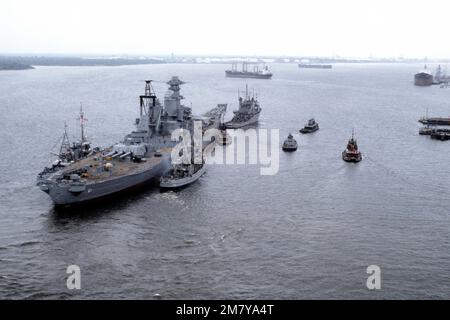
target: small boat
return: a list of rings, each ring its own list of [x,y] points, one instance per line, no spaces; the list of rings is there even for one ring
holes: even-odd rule
[[[198,180],[206,171],[206,167],[202,164],[182,164],[178,165],[174,165],[170,171],[160,179],[160,189],[175,189],[183,187],[188,185]]]
[[[287,151],[290,152],[295,151],[298,149],[298,145],[297,141],[293,138],[292,134],[289,134],[287,138],[284,142],[282,148],[283,151]]]
[[[310,119],[303,129],[300,130],[300,132],[304,134],[311,133],[315,132],[315,131],[319,130],[319,126],[317,122],[316,122],[314,118]]]
[[[352,136],[350,140],[348,142],[347,147],[342,153],[342,157],[344,161],[349,162],[359,162],[362,160],[362,156],[360,151],[359,151],[356,139],[354,137],[354,132],[352,132]]]

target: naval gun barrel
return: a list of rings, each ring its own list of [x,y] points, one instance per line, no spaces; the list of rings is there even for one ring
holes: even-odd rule
[[[105,155],[103,156],[105,157],[110,157],[117,153],[116,151],[113,151],[109,153]]]
[[[123,155],[125,153],[124,152],[120,153],[116,153],[110,157],[113,158],[113,159],[118,157],[119,156]]]
[[[124,159],[132,154],[132,152],[127,152],[129,153],[126,153],[120,156],[121,159]]]

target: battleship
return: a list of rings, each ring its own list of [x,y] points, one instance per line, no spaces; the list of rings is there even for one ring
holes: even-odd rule
[[[246,90],[244,98],[239,95],[239,109],[236,111],[234,111],[234,116],[231,121],[225,123],[225,127],[231,129],[235,129],[244,127],[258,122],[261,111],[262,110],[257,99],[253,94],[251,98],[248,92],[248,86],[246,86]]]
[[[178,77],[174,77],[168,82],[169,90],[162,105],[153,90],[151,80],[146,81],[145,94],[140,97],[140,117],[135,120],[136,130],[125,136],[122,142],[101,150],[94,150],[86,157],[71,163],[63,169],[38,176],[37,184],[41,190],[48,194],[56,206],[69,206],[87,203],[143,186],[158,182],[171,168],[171,153],[177,142],[171,139],[172,132],[177,129],[185,129],[192,133],[195,119],[190,108],[181,104],[183,97],[180,93],[180,86],[184,83]],[[219,127],[218,121],[206,125],[210,127]],[[214,110],[220,113],[224,107],[219,107]],[[219,120],[223,116],[219,114],[214,117]]]
[[[231,70],[226,70],[225,72],[227,77],[242,78],[246,78],[267,79],[271,79],[273,75],[271,71],[269,70],[268,66],[264,66],[261,71],[258,65],[254,66],[253,70],[248,70],[248,65],[246,62],[242,62],[242,70],[238,70],[237,65],[238,64],[232,64],[232,66]]]

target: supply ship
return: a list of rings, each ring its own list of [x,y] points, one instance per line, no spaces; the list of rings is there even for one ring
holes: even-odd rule
[[[150,80],[146,81],[145,94],[140,97],[140,117],[136,119],[136,129],[126,136],[122,142],[101,150],[96,148],[87,156],[72,162],[62,169],[51,172],[43,172],[38,176],[37,185],[50,196],[56,206],[69,206],[94,201],[154,182],[159,182],[160,178],[172,168],[171,161],[171,153],[173,148],[178,142],[171,140],[171,133],[178,128],[188,130],[192,135],[195,119],[191,109],[181,104],[180,86],[184,84],[178,77],[174,77],[168,82],[169,90],[162,105],[154,92]],[[222,114],[214,114],[213,118],[218,121],[203,121],[204,130],[213,127],[219,127]],[[214,109],[218,113],[224,112],[223,104]]]
[[[234,111],[234,116],[231,121],[225,123],[225,127],[231,129],[235,129],[244,127],[258,122],[260,114],[262,110],[257,99],[254,95],[250,97],[248,90],[248,86],[246,86],[245,98],[239,96],[239,109],[236,111]]]

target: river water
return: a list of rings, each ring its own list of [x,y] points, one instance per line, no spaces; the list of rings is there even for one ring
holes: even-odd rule
[[[31,71],[0,72],[0,298],[21,299],[120,299],[124,298],[153,299],[156,293],[163,299],[310,299],[407,299],[450,298],[450,172],[448,168],[450,142],[440,142],[418,135],[418,119],[429,109],[430,115],[449,116],[450,89],[414,87],[413,74],[423,66],[412,64],[338,64],[331,70],[298,69],[295,64],[273,64],[273,80],[230,79],[224,77],[225,65],[202,65],[172,64],[116,67],[40,67]],[[76,212],[60,212],[55,210],[49,197],[34,185],[36,174],[53,160],[50,154],[61,135],[66,120],[71,137],[79,135],[76,119],[81,102],[88,119],[87,132],[94,145],[106,146],[119,141],[131,130],[138,113],[138,97],[143,91],[145,79],[155,79],[154,87],[161,100],[167,88],[165,83],[173,74],[188,82],[181,88],[187,105],[192,106],[194,113],[200,114],[220,103],[229,103],[228,118],[237,106],[237,90],[244,90],[246,84],[257,93],[263,109],[258,128],[280,129],[280,144],[291,131],[301,146],[296,153],[280,153],[278,175],[262,176],[256,165],[212,165],[198,182],[180,191],[161,193],[156,188],[149,188],[123,198]],[[364,158],[360,164],[345,164],[340,158],[353,127]],[[71,291],[66,288],[66,268],[73,263],[81,267],[81,290]],[[366,269],[370,264],[381,267],[382,290],[368,290]],[[298,131],[310,117],[316,117],[321,129],[313,135],[299,136]]]

